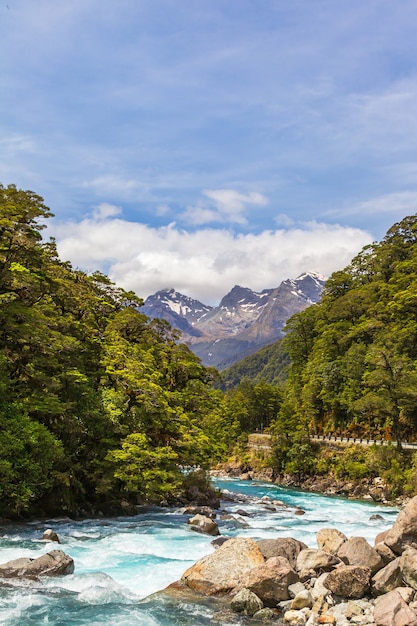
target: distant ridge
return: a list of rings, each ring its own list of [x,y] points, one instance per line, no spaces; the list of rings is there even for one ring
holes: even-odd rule
[[[307,272],[294,279],[286,279],[278,287],[257,292],[245,287],[235,285],[222,299],[217,307],[209,306],[180,293],[173,288],[161,290],[147,298],[141,310],[151,318],[162,318],[182,332],[182,338],[201,359],[204,364],[223,369],[283,337],[282,330],[288,318],[310,305],[319,301],[325,284],[325,278],[314,272]]]

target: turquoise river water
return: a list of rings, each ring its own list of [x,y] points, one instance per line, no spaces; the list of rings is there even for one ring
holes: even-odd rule
[[[209,606],[195,606],[152,595],[181,577],[182,573],[199,558],[213,551],[212,537],[193,532],[186,522],[189,517],[177,509],[143,508],[133,517],[87,519],[82,521],[50,520],[0,527],[0,563],[23,556],[34,558],[53,549],[61,549],[72,557],[75,563],[74,574],[59,578],[46,578],[39,582],[12,582],[0,587],[0,624],[8,626],[168,626],[205,626],[213,623],[213,613]],[[377,533],[391,526],[398,512],[395,508],[290,490],[267,483],[231,480],[215,482],[218,487],[229,492],[244,494],[250,500],[244,502],[222,501],[222,508],[232,515],[232,519],[218,522],[222,535],[258,538],[291,537],[302,540],[310,547],[316,547],[316,532],[323,527],[336,527],[348,536],[362,536],[372,543]],[[39,541],[45,528],[54,528],[60,537],[61,545]],[[257,500],[266,497],[284,502],[288,507],[277,506],[273,512]],[[294,514],[298,506],[306,512],[303,516]],[[250,514],[244,517],[237,514],[239,508]],[[377,512],[383,519],[369,519]]]

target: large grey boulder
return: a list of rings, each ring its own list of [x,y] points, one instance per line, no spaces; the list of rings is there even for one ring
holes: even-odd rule
[[[347,537],[340,531],[334,528],[324,528],[319,530],[316,537],[318,548],[328,553],[336,555],[339,549],[344,542],[347,541]]]
[[[348,565],[356,565],[371,568],[371,571],[373,575],[385,565],[381,557],[375,549],[368,543],[364,537],[350,537],[347,541],[343,542],[338,551],[337,555],[342,561]]]
[[[60,550],[54,550],[36,558],[21,558],[9,561],[0,565],[0,578],[9,578],[20,577],[32,579],[36,579],[41,576],[58,576],[72,574],[74,570],[74,562],[72,558]]]
[[[409,607],[403,599],[399,592],[394,590],[387,594],[378,597],[375,603],[374,614],[374,619],[376,626],[417,626],[417,616]]]
[[[365,567],[350,565],[341,565],[327,575],[325,583],[326,587],[337,596],[348,598],[361,598],[368,592],[370,584],[371,570]]]
[[[397,554],[401,554],[407,546],[417,547],[417,496],[413,497],[398,515],[391,529],[388,530],[383,539],[384,543]]]
[[[295,568],[298,554],[303,550],[307,549],[307,545],[300,541],[290,537],[286,538],[266,539],[257,540],[257,544],[263,555],[266,559],[279,556],[287,558],[293,568]]]
[[[211,595],[229,591],[237,586],[244,575],[252,569],[264,564],[265,560],[256,543],[250,538],[231,538],[212,553],[202,558],[184,572],[181,578],[182,582],[192,589],[200,593]]]
[[[272,557],[263,564],[247,572],[241,579],[239,587],[243,587],[248,589],[257,595],[267,607],[275,607],[278,602],[290,599],[288,587],[299,580],[298,576],[286,558],[282,557]]]

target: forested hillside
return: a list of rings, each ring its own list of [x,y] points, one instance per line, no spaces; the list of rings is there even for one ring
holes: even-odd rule
[[[77,512],[88,506],[119,501],[123,495],[131,494],[138,502],[175,493],[183,481],[180,465],[206,465],[224,442],[217,432],[217,424],[223,420],[224,431],[229,431],[219,408],[221,395],[211,384],[216,372],[206,369],[186,346],[178,342],[178,335],[162,320],[151,321],[137,309],[141,301],[136,295],[118,288],[105,276],[98,273],[87,275],[58,258],[54,241],[44,242],[41,235],[45,220],[52,215],[38,195],[11,187],[0,186],[0,515],[14,514],[28,510]]]
[[[293,316],[286,325],[286,338],[243,361],[226,373],[222,384],[217,371],[203,365],[165,320],[151,320],[140,311],[141,299],[133,293],[122,290],[100,273],[88,275],[59,259],[54,242],[42,239],[42,230],[51,213],[37,194],[0,185],[0,517],[23,514],[66,513],[81,515],[102,509],[119,512],[122,499],[134,502],[172,500],[181,496],[189,478],[182,468],[196,466],[206,468],[235,454],[245,459],[247,433],[269,429],[275,442],[272,456],[262,461],[277,473],[290,472],[318,474],[334,470],[334,458],[325,459],[309,442],[309,433],[318,432],[389,438],[398,442],[417,439],[417,216],[412,216],[393,226],[381,242],[365,248],[346,269],[333,274],[327,283],[322,301]],[[414,490],[414,467],[407,460],[384,456],[381,467],[400,489],[406,479]],[[371,462],[355,454],[340,465],[350,476],[376,472],[375,453]]]
[[[286,381],[289,362],[289,357],[282,339],[261,349],[239,361],[222,372],[221,377],[222,382],[221,386],[224,390],[232,388],[240,384],[243,380],[248,379],[256,383],[261,382],[265,382],[274,385],[281,385]]]
[[[406,218],[391,228],[381,242],[366,247],[344,270],[334,273],[327,282],[321,303],[312,306],[291,318],[287,325],[286,347],[291,358],[286,400],[286,413],[294,416],[297,422],[311,431],[389,438],[399,442],[406,439],[415,440],[417,436],[417,214]]]

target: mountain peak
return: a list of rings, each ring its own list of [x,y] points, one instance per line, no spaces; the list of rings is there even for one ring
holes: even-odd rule
[[[283,337],[283,327],[290,316],[319,300],[325,283],[324,277],[315,272],[306,272],[293,279],[284,280],[277,288],[255,292],[249,288],[236,285],[224,296],[217,307],[208,306],[171,288],[161,290],[147,298],[141,310],[151,318],[160,317],[182,332],[184,340],[205,365],[213,365],[221,369]]]

